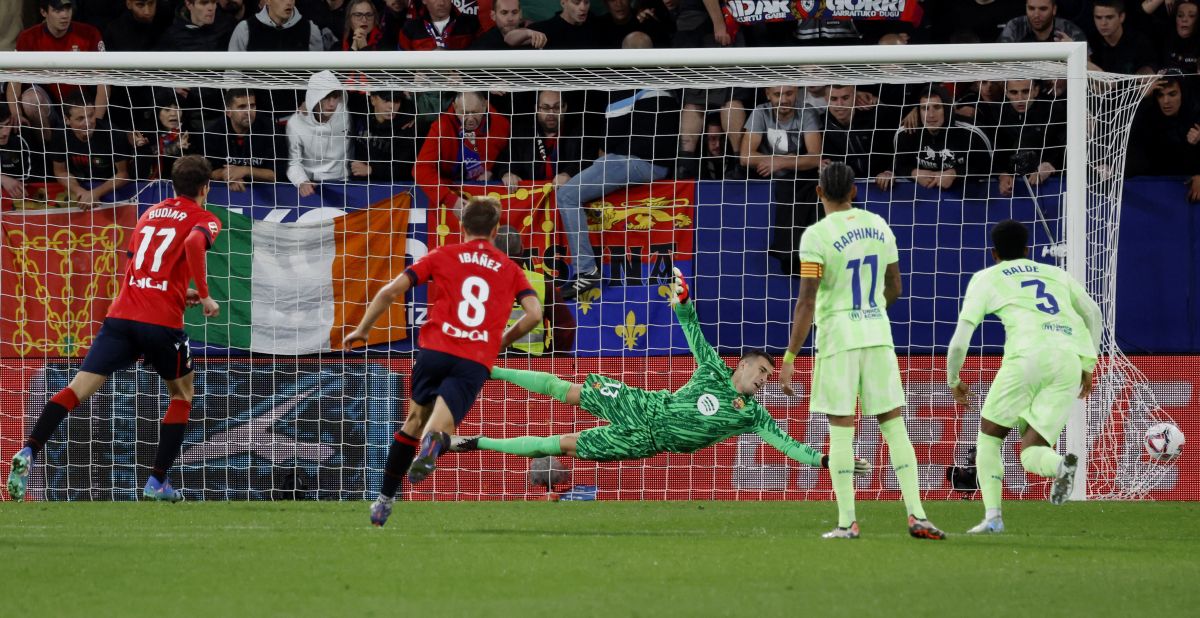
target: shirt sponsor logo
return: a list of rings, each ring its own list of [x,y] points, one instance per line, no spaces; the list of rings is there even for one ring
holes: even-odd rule
[[[446,335],[454,338],[463,339],[476,342],[489,342],[489,334],[487,331],[475,330],[467,330],[461,329],[451,324],[442,322],[442,332]]]
[[[717,413],[719,406],[719,401],[716,396],[709,394],[703,394],[697,401],[697,409],[703,416],[711,416]]]
[[[164,280],[158,280],[148,277],[132,277],[131,275],[129,282],[129,286],[141,289],[154,289],[166,292],[168,287],[168,281]]]

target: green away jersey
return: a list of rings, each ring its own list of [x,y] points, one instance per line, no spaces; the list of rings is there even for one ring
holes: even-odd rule
[[[820,264],[821,280],[816,299],[815,316],[817,354],[824,356],[847,350],[879,346],[893,346],[890,321],[886,312],[884,289],[885,272],[888,265],[898,262],[898,252],[894,235],[885,221],[876,214],[856,208],[830,214],[809,228],[802,237],[799,256],[802,263]]]
[[[655,444],[663,451],[689,453],[715,444],[732,436],[755,432],[767,443],[799,462],[819,466],[822,454],[786,435],[767,410],[751,396],[739,393],[733,386],[731,370],[706,340],[698,322],[693,303],[682,303],[676,306],[675,311],[697,364],[696,372],[686,384],[673,394],[666,394],[664,405],[648,411]]]
[[[1060,268],[1026,259],[1006,260],[976,273],[969,283],[959,318],[978,327],[987,314],[995,314],[1003,323],[1006,335],[1005,356],[1015,356],[1021,353],[1049,348],[1063,348],[1072,350],[1080,356],[1085,370],[1093,367],[1097,358],[1090,334],[1083,320],[1076,311],[1073,299],[1086,296],[1086,291],[1072,276]]]

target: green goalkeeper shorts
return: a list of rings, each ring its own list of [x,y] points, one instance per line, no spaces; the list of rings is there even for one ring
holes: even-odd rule
[[[661,392],[653,392],[628,386],[617,380],[597,374],[590,374],[584,382],[580,399],[580,407],[595,416],[610,421],[609,425],[583,431],[578,440],[576,448],[579,459],[602,461],[641,459],[655,455],[660,451],[654,443],[648,419],[653,411],[665,405],[665,395]]]
[[[1018,427],[1022,434],[1026,426],[1030,426],[1052,446],[1056,444],[1080,393],[1082,369],[1080,358],[1075,352],[1054,348],[1048,348],[1032,353],[1019,354],[1012,357],[1005,356],[986,397],[981,414],[983,418],[1003,427]]]
[[[858,402],[864,415],[879,415],[904,406],[906,401],[894,348],[890,346],[876,346],[846,350],[826,356],[818,356],[814,362],[810,400],[810,412],[839,416],[853,416]]]

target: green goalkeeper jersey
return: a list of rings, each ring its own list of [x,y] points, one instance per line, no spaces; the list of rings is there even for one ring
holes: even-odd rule
[[[801,240],[799,254],[801,263],[820,264],[821,280],[817,294],[814,319],[817,330],[815,339],[817,355],[825,356],[848,350],[879,346],[893,346],[890,320],[887,314],[884,293],[885,272],[888,265],[898,262],[898,252],[894,235],[885,221],[875,214],[856,207],[830,214],[806,230]]]
[[[1083,320],[1075,308],[1077,299],[1087,296],[1086,290],[1069,274],[1060,268],[1026,259],[1017,259],[1002,262],[976,273],[969,283],[959,318],[977,327],[987,314],[995,314],[1002,322],[1006,332],[1005,357],[1050,348],[1069,349],[1080,355],[1085,369],[1090,370],[1096,363],[1097,355],[1091,336]]]
[[[674,308],[698,367],[691,379],[675,393],[664,392],[664,404],[656,410],[649,411],[654,442],[662,451],[688,453],[716,444],[732,436],[753,432],[761,436],[764,441],[796,461],[816,466],[820,465],[822,453],[793,439],[784,432],[765,408],[751,396],[738,393],[732,382],[732,371],[705,339],[699,324],[693,303],[681,303]]]

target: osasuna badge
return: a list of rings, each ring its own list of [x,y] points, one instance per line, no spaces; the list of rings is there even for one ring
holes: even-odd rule
[[[700,413],[705,416],[712,416],[718,411],[719,405],[719,401],[716,396],[709,394],[704,394],[697,400],[697,408]]]

